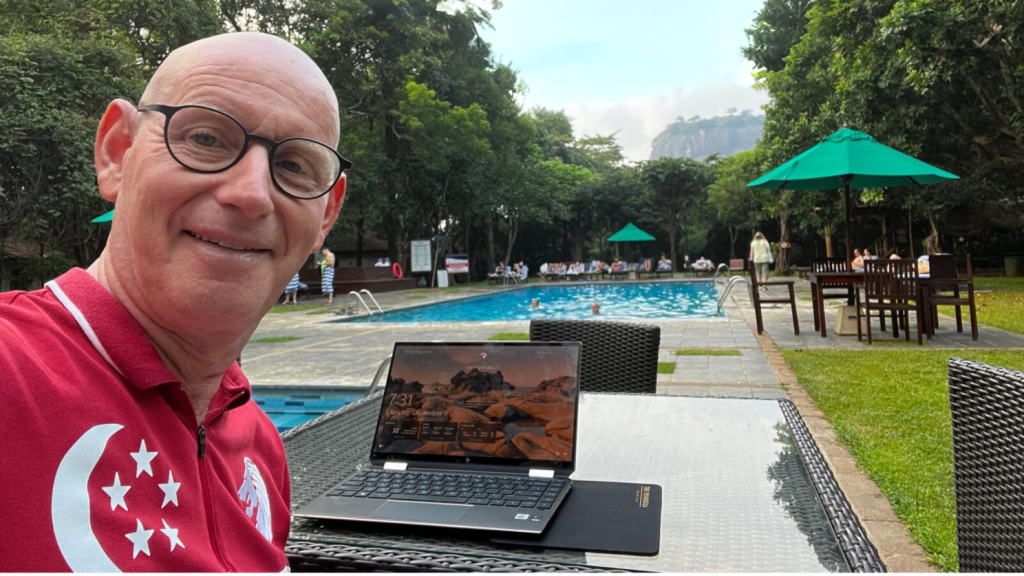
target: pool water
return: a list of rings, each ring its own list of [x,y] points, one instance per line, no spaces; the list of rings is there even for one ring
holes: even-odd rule
[[[676,318],[711,318],[719,316],[717,309],[718,293],[712,281],[702,282],[672,282],[613,284],[578,284],[547,286],[535,286],[424,306],[342,321],[361,322],[418,322],[530,320],[537,318],[568,319],[653,319]],[[600,304],[600,314],[595,316],[590,310],[593,302]],[[539,300],[539,308],[533,309],[530,304],[533,299]]]
[[[252,399],[269,417],[280,433],[360,399],[365,392],[359,391],[289,391],[285,389],[257,389],[253,390]]]

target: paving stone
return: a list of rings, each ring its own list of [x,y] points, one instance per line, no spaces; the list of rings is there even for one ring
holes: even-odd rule
[[[937,568],[929,562],[923,554],[901,554],[897,555],[890,555],[883,559],[889,572],[894,573],[927,573],[938,572]]]
[[[690,386],[673,386],[666,388],[666,394],[673,396],[702,397],[706,397],[709,395],[708,391],[708,387]]]
[[[843,491],[848,496],[857,495],[880,496],[881,493],[877,485],[863,474],[857,471],[842,473],[837,472],[835,475],[836,479]]]
[[[911,538],[906,528],[900,521],[883,521],[863,520],[862,524],[870,539],[878,547],[880,552],[885,548],[885,556],[892,555],[914,555],[920,552],[921,548]]]
[[[889,502],[883,494],[872,495],[862,494],[863,495],[848,496],[848,499],[854,512],[861,521],[866,521],[871,520],[875,521],[898,522]]]
[[[726,387],[716,386],[708,388],[709,396],[713,397],[736,398],[753,398],[750,388],[744,387]]]
[[[785,391],[779,388],[752,388],[752,397],[758,399],[786,399],[787,395]]]

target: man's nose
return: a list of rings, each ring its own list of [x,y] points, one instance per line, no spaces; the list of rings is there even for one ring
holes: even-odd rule
[[[252,142],[238,163],[221,175],[227,180],[217,189],[216,198],[220,203],[238,208],[247,218],[257,218],[273,212],[273,196],[276,192],[270,172],[269,148],[262,143]]]

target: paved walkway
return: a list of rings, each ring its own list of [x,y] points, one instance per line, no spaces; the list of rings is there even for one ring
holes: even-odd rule
[[[390,354],[395,341],[481,341],[501,332],[529,332],[529,322],[464,322],[404,324],[335,322],[337,307],[330,309],[323,308],[267,315],[243,352],[243,366],[253,385],[293,386],[321,386],[363,389],[368,388],[379,365]],[[785,393],[740,310],[730,306],[725,318],[653,321],[662,328],[659,362],[676,362],[674,374],[659,374],[659,394],[755,398],[785,398]],[[493,287],[453,291],[420,290],[377,295],[382,307],[389,310],[498,290]],[[733,355],[676,355],[679,350],[692,354],[702,351],[727,352]],[[259,342],[263,340],[290,337],[300,339],[284,342]]]

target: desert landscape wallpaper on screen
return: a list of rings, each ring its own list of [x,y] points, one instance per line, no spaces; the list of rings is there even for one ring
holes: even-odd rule
[[[573,347],[501,346],[428,346],[404,348],[396,354],[386,387],[374,452],[386,454],[421,454],[567,462],[572,460],[573,451],[578,349]]]

